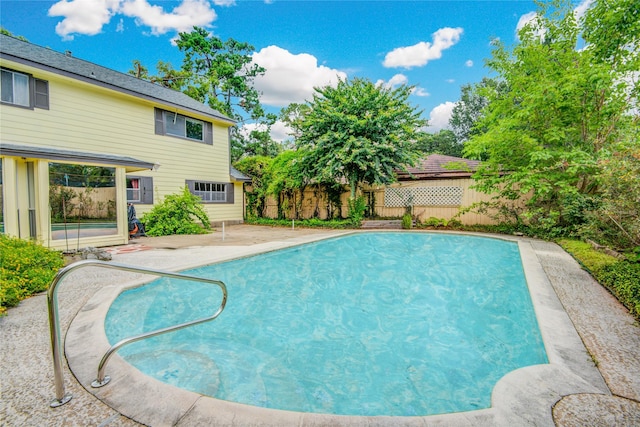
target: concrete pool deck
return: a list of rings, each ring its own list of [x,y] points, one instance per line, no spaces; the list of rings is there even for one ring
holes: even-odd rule
[[[63,335],[68,330],[66,349],[73,375],[65,363],[65,386],[74,398],[60,408],[50,408],[49,403],[54,396],[53,375],[45,295],[38,295],[23,302],[0,320],[0,392],[0,419],[4,425],[58,425],[139,426],[130,416],[147,425],[197,426],[202,425],[421,425],[627,426],[640,425],[640,327],[623,307],[567,254],[554,244],[538,240],[505,236],[519,242],[528,279],[538,283],[530,287],[551,364],[518,369],[504,377],[494,388],[491,409],[427,417],[338,417],[265,410],[208,398],[159,383],[131,368],[116,355],[106,368],[113,382],[98,390],[87,385],[96,377],[97,362],[106,348],[91,330],[99,323],[107,304],[103,304],[116,293],[117,285],[148,281],[151,277],[92,267],[73,272],[63,283],[58,294]],[[131,244],[113,249],[113,262],[175,271],[217,261],[285,247],[342,233],[334,231],[291,229],[239,225],[226,227],[224,242],[221,232],[199,236],[176,236],[135,239]]]

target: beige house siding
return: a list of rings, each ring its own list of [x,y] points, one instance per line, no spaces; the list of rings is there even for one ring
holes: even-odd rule
[[[153,170],[115,165],[116,177],[117,228],[113,235],[79,239],[73,246],[101,246],[126,243],[128,239],[126,212],[126,174],[153,178],[153,203],[159,203],[168,195],[182,191],[188,179],[233,185],[234,203],[205,203],[204,207],[212,222],[243,222],[243,203],[242,182],[234,182],[230,176],[229,139],[228,129],[234,122],[156,100],[123,92],[104,84],[93,84],[42,68],[12,61],[2,57],[0,63],[3,68],[31,75],[48,82],[49,109],[36,108],[32,109],[0,104],[0,140],[2,144],[105,155],[126,156],[156,166]],[[63,248],[67,245],[52,238],[50,230],[48,159],[11,157],[0,152],[2,159],[3,220],[6,233],[21,237],[29,236],[29,215],[35,215],[37,232],[36,239],[54,248]],[[213,145],[155,133],[155,107],[207,122],[213,124]],[[152,208],[152,204],[136,204],[136,210],[139,217]],[[30,180],[35,184],[30,200],[26,197]],[[66,162],[108,167],[109,165],[75,161]],[[104,202],[101,190],[93,194]],[[27,168],[31,168],[31,177],[27,178]],[[51,160],[63,164],[64,160]]]

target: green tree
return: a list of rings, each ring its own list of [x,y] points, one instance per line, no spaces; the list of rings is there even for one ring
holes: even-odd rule
[[[248,43],[237,41],[231,38],[225,41],[201,28],[195,26],[191,32],[180,32],[175,44],[184,55],[182,66],[179,71],[173,69],[169,63],[160,62],[158,66],[159,75],[151,79],[170,87],[180,90],[198,101],[202,102],[234,119],[242,121],[248,118],[256,119],[262,117],[264,113],[259,102],[259,95],[252,82],[256,76],[264,74],[265,69],[252,62],[252,54],[254,47]]]
[[[133,69],[128,72],[138,77],[169,88],[180,91],[241,123],[248,121],[256,121],[268,124],[272,119],[267,117],[259,101],[259,94],[254,85],[255,77],[264,74],[265,69],[257,64],[253,63],[252,54],[255,48],[250,44],[229,38],[226,42],[202,28],[194,27],[191,32],[180,32],[176,43],[177,47],[184,55],[180,69],[174,69],[170,63],[159,61],[156,67],[158,75],[150,75],[147,69],[137,60],[133,60]],[[263,145],[269,142],[266,137],[268,133],[258,132],[247,139],[241,136],[236,127],[231,129],[231,141],[234,159],[240,159],[246,144],[253,145],[254,139]],[[271,150],[276,145],[268,144]],[[258,153],[249,151],[249,155]]]
[[[485,131],[481,134],[474,136],[465,144],[465,155],[476,158],[487,158],[476,174],[477,188],[488,193],[494,193],[503,199],[518,199],[525,195],[529,196],[524,216],[533,224],[550,229],[572,225],[570,212],[577,198],[584,201],[599,194],[600,188],[598,161],[609,154],[611,145],[620,138],[620,131],[630,119],[625,88],[618,81],[610,65],[594,60],[593,49],[576,49],[580,29],[574,17],[571,2],[558,1],[550,4],[541,4],[537,20],[520,30],[520,42],[510,51],[497,42],[488,65],[496,74],[504,90],[486,91],[488,103],[476,127]]]
[[[363,183],[376,184],[386,184],[395,181],[395,170],[412,165],[419,154],[415,144],[418,134],[418,129],[426,124],[414,107],[407,102],[412,88],[404,86],[394,89],[382,87],[363,79],[354,79],[350,81],[341,80],[336,87],[315,88],[315,93],[298,125],[297,148],[306,150],[305,171],[311,179],[323,182],[344,180],[350,184],[351,200],[355,200],[359,188]]]
[[[616,141],[608,150],[608,155],[602,156],[599,162],[600,181],[602,192],[599,206],[590,212],[590,221],[582,231],[590,237],[612,246],[620,248],[626,248],[640,245],[640,158],[639,102],[640,88],[640,10],[635,0],[619,0],[609,1],[597,0],[589,9],[584,16],[582,36],[587,44],[586,49],[592,53],[595,62],[609,65],[615,77],[614,82],[626,94],[627,108],[621,120],[613,120],[610,125],[618,130]]]
[[[482,133],[482,130],[476,128],[476,124],[481,117],[484,109],[488,103],[487,92],[504,90],[503,85],[499,84],[498,80],[484,77],[482,81],[476,84],[466,84],[461,87],[461,97],[452,110],[452,114],[449,123],[456,138],[458,143],[462,144],[475,135]]]
[[[583,37],[596,60],[609,63],[619,72],[640,70],[640,9],[636,0],[596,0],[585,15],[583,23]],[[635,81],[634,88],[638,89],[638,81]]]
[[[630,248],[636,246],[640,247],[640,143],[633,144],[619,143],[609,157],[601,161],[601,178],[603,190],[601,202],[595,210],[591,212],[592,220],[584,230],[587,235],[611,246],[619,248]]]
[[[16,36],[14,35],[8,30],[3,27],[0,27],[0,34],[10,36],[22,41],[28,42],[28,40],[23,36]]]
[[[281,152],[283,148],[281,144],[271,138],[271,128],[278,117],[274,114],[270,113],[265,115],[264,119],[258,121],[257,126],[246,135],[238,133],[231,146],[231,156],[232,162],[236,162],[241,158],[245,156],[260,156],[275,157]]]
[[[416,143],[418,149],[425,154],[440,154],[458,157],[462,157],[463,144],[459,143],[453,131],[444,129],[434,134],[425,133],[421,135]]]
[[[282,122],[289,126],[290,129],[292,129],[292,138],[297,139],[301,134],[301,124],[305,115],[309,112],[309,104],[305,104],[291,103],[280,111],[279,117]]]
[[[267,169],[268,181],[267,194],[276,198],[278,205],[278,218],[287,218],[285,213],[295,206],[295,218],[298,219],[301,213],[304,191],[308,182],[307,178],[305,177],[303,159],[306,153],[299,150],[287,150],[275,157]]]
[[[252,181],[249,189],[245,189],[245,195],[247,199],[246,209],[248,218],[252,218],[263,217],[265,212],[268,181],[268,177],[267,170],[274,159],[264,156],[248,156],[241,159],[234,164],[237,169],[243,173],[251,177]]]

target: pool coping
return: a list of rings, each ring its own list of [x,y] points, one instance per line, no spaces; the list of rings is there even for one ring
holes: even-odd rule
[[[304,413],[262,408],[220,400],[177,388],[144,375],[116,354],[107,365],[107,374],[111,376],[111,382],[103,388],[92,388],[90,383],[95,379],[100,358],[109,347],[104,331],[104,320],[111,303],[123,289],[139,285],[154,279],[148,278],[102,288],[81,308],[67,332],[65,348],[69,365],[76,378],[85,389],[109,406],[129,418],[146,425],[248,425],[275,426],[296,425],[300,426],[329,425],[341,426],[366,425],[449,425],[453,424],[476,425],[554,425],[550,408],[565,395],[580,393],[611,394],[558,298],[533,248],[531,239],[518,237],[472,233],[427,231],[431,233],[448,233],[479,236],[518,242],[524,271],[548,358],[549,364],[531,366],[515,370],[504,376],[495,386],[491,396],[492,408],[473,411],[417,417],[364,416],[350,416]],[[352,233],[345,232],[319,237],[303,238],[246,248],[241,251],[228,251],[211,259],[164,269],[175,271],[252,255]]]

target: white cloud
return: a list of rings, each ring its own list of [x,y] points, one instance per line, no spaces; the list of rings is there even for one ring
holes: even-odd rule
[[[100,33],[104,25],[108,23],[119,7],[120,0],[63,0],[56,3],[49,8],[48,16],[62,16],[65,18],[56,25],[56,33],[61,36],[66,40],[72,40],[74,33],[90,35],[94,35]]]
[[[581,21],[579,20],[584,16],[586,12],[592,4],[594,0],[582,0],[580,4],[574,9],[574,14],[577,21]]]
[[[236,5],[235,0],[213,0],[213,3],[217,6],[234,6]]]
[[[516,39],[519,40],[519,32],[526,26],[530,25],[535,27],[541,24],[538,21],[538,16],[536,12],[530,12],[525,14],[520,17],[516,27]],[[546,31],[544,28],[536,28],[534,35],[539,38],[543,37]]]
[[[435,107],[430,111],[429,125],[426,130],[429,132],[435,133],[441,130],[445,129],[449,129],[449,120],[452,114],[452,111],[456,104],[456,103],[448,101]]]
[[[401,74],[396,74],[387,82],[381,79],[376,81],[375,85],[378,87],[380,86],[384,86],[386,88],[394,88],[398,86],[407,84],[408,83],[408,79],[405,75]]]
[[[522,15],[519,19],[516,28],[516,33],[520,31],[525,26],[536,19],[537,19],[537,13],[535,12],[529,12],[529,13]]]
[[[412,94],[416,96],[423,97],[427,97],[431,95],[429,92],[427,92],[424,88],[416,87]]]
[[[182,32],[188,32],[195,26],[208,26],[217,18],[216,14],[209,3],[205,0],[184,0],[170,12],[166,12],[162,6],[154,6],[149,4],[147,0],[125,0],[122,5],[121,10],[124,15],[135,18],[137,25],[146,26],[150,27],[152,34],[157,35],[164,34],[171,31]]]
[[[468,67],[473,67],[474,63],[472,60],[468,60],[465,62],[465,66]]]
[[[444,80],[448,83],[450,83],[450,84],[455,82],[455,79],[449,78],[451,79],[448,79]]]
[[[383,65],[388,68],[400,67],[409,68],[426,65],[428,61],[441,58],[442,52],[454,45],[458,42],[463,31],[461,27],[455,28],[446,27],[438,30],[432,34],[433,42],[420,42],[412,46],[402,47],[397,48],[386,54]]]
[[[287,140],[292,138],[291,135],[293,131],[287,124],[281,121],[276,121],[271,127],[271,136],[273,140],[280,142]]]
[[[538,24],[538,14],[532,11],[525,14],[520,17],[516,26],[516,38],[519,39],[518,34],[525,26],[530,25],[534,25],[534,26]],[[592,4],[594,0],[582,0],[574,10],[574,15],[577,21],[581,19]],[[545,35],[546,30],[543,28],[538,28],[535,33],[536,37],[541,37]]]
[[[274,45],[264,48],[253,54],[253,61],[266,69],[265,75],[255,77],[254,86],[262,94],[260,99],[263,104],[280,107],[293,103],[301,103],[311,99],[315,87],[323,87],[327,85],[336,86],[339,80],[347,79],[347,73],[318,64],[317,59],[312,55],[304,53],[300,54],[293,54],[286,50]]]
[[[208,27],[217,17],[208,0],[183,0],[168,13],[162,6],[152,5],[146,0],[61,0],[50,7],[48,12],[49,16],[59,16],[64,18],[56,26],[56,33],[67,40],[73,39],[74,34],[95,35],[101,32],[104,25],[109,23],[112,17],[119,14],[134,18],[137,25],[150,27],[152,34],[158,35],[173,31],[190,31],[193,26],[199,26]],[[215,0],[216,5],[234,5],[232,0]],[[118,28],[122,27],[119,23]]]
[[[276,121],[271,127],[270,135],[273,140],[281,143],[292,138],[291,136],[292,130],[287,124],[281,121]],[[247,123],[241,126],[238,131],[242,135],[246,137],[250,135],[253,130],[265,130],[267,125],[256,123]]]
[[[403,85],[405,85],[408,83],[408,79],[405,75],[401,74],[396,74],[391,78],[387,84],[391,87],[395,87]]]
[[[377,88],[378,87],[382,86],[388,89],[392,89],[402,85],[407,85],[409,81],[407,77],[403,74],[396,74],[387,82],[381,79],[377,80],[375,84]],[[413,87],[410,94],[420,97],[426,97],[431,95],[424,88],[418,87]]]

